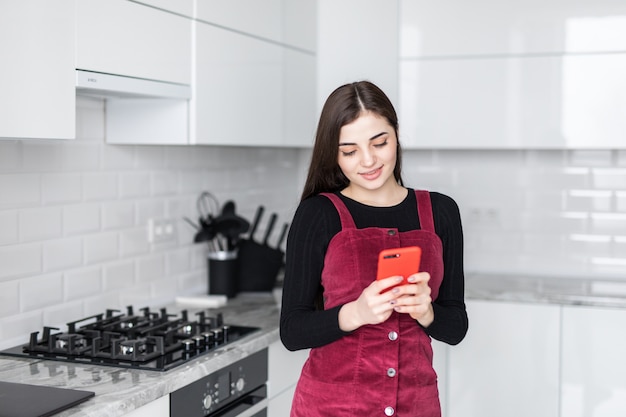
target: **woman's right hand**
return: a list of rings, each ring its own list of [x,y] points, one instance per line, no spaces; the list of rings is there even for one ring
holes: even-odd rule
[[[397,276],[373,281],[369,286],[365,288],[357,299],[344,305],[339,312],[339,325],[342,330],[347,332],[355,330],[364,325],[371,324],[378,324],[387,320],[392,313],[395,305],[394,301],[397,297],[393,289],[391,291],[383,292],[386,289],[390,288],[399,283],[403,280],[401,276]]]

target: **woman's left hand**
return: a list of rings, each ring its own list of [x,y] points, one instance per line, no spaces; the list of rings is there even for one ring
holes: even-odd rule
[[[408,277],[409,284],[398,286],[391,290],[396,295],[394,311],[401,313],[406,313],[419,322],[422,326],[427,327],[434,321],[434,314],[432,306],[432,300],[430,295],[431,291],[428,282],[431,275],[427,272],[419,272]]]

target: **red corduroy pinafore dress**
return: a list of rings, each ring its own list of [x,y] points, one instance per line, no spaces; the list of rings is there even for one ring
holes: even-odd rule
[[[378,325],[366,325],[330,344],[312,349],[302,371],[294,396],[291,417],[362,417],[366,416],[437,417],[441,416],[436,374],[432,366],[432,348],[430,338],[410,315],[393,312],[388,320]],[[416,190],[417,206],[421,229],[402,233],[393,228],[373,228],[357,229],[346,206],[337,195],[324,193],[334,204],[340,214],[342,230],[332,238],[327,251],[322,276],[326,309],[355,300],[375,278],[378,254],[383,249],[416,245],[422,247],[421,270],[430,273],[431,298],[435,301],[443,276],[442,242],[435,232],[429,191]]]

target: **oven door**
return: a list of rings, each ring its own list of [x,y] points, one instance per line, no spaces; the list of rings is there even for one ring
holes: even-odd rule
[[[225,407],[207,415],[206,417],[267,417],[267,407],[268,403],[267,394],[267,387],[264,385],[253,391],[234,402],[229,404]]]

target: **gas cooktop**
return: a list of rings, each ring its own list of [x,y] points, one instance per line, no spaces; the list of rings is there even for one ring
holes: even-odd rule
[[[92,364],[159,371],[166,371],[237,340],[259,329],[258,328],[226,324],[221,312],[213,315],[207,310],[197,312],[194,319],[189,319],[187,310],[183,310],[178,314],[169,314],[164,308],[154,312],[145,306],[137,315],[131,306],[127,306],[126,313],[110,309],[103,313],[67,323],[67,328],[62,332],[57,332],[60,328],[44,327],[41,337],[39,331],[31,333],[28,343],[1,351],[1,355],[17,357],[60,361],[84,364]]]

